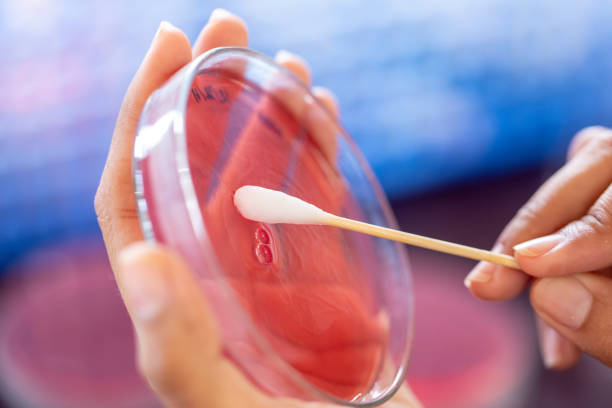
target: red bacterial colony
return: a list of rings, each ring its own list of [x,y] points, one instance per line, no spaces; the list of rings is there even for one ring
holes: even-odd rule
[[[264,264],[268,264],[272,263],[273,259],[273,255],[270,246],[261,243],[256,245],[255,250],[256,255],[260,263]]]
[[[268,94],[221,75],[206,73],[195,77],[187,109],[187,145],[190,169],[205,225],[220,265],[243,307],[276,353],[311,383],[337,397],[350,399],[370,389],[385,352],[388,328],[376,309],[376,301],[368,291],[369,284],[345,232],[320,226],[264,225],[242,218],[233,205],[233,193],[240,186],[250,184],[276,189],[299,196],[328,211],[339,213],[347,206],[347,191],[328,154],[334,151],[333,146],[319,146],[321,136],[304,127],[287,108],[285,103]]]
[[[256,231],[255,235],[256,237],[256,241],[261,244],[266,244],[264,245],[270,244],[270,238],[268,232],[266,232],[266,230],[262,228],[258,228]]]

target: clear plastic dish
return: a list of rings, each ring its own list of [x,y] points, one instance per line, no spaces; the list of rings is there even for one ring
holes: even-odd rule
[[[281,190],[306,200],[329,212],[385,226],[395,226],[394,218],[384,195],[364,158],[336,120],[296,77],[270,59],[251,50],[239,48],[218,48],[201,56],[178,72],[149,98],[139,121],[134,150],[134,179],[141,224],[146,238],[166,244],[181,253],[197,274],[204,293],[220,324],[225,355],[233,361],[254,384],[269,394],[357,406],[375,405],[388,399],[403,382],[410,349],[413,308],[411,278],[403,246],[392,242],[325,226],[265,225],[243,219],[236,210],[232,200],[235,189],[248,184]]]

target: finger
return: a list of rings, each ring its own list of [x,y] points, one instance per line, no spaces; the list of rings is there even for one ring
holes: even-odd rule
[[[536,316],[540,349],[543,362],[546,368],[556,370],[563,370],[571,367],[577,364],[581,356],[580,350],[572,343],[560,335],[556,330]]]
[[[279,72],[277,76],[270,79],[267,85],[267,91],[291,113],[309,133],[313,141],[317,143],[323,153],[331,162],[335,163],[337,150],[336,135],[338,128],[336,118],[330,115],[327,109],[322,108],[320,104],[306,94],[300,84],[292,78],[286,77],[283,72]],[[306,85],[310,82],[310,74],[307,64],[299,57],[286,51],[279,51],[276,57],[276,62],[285,67]],[[326,97],[331,96],[327,93]]]
[[[276,62],[283,66],[293,73],[297,77],[305,84],[310,87],[311,77],[310,70],[305,60],[298,56],[294,54],[284,50],[279,50],[274,58]]]
[[[606,139],[612,133],[612,129],[607,128],[600,126],[592,126],[584,129],[577,133],[572,140],[568,149],[568,160],[570,160],[586,146],[592,143],[596,145],[600,143],[606,143]]]
[[[311,89],[313,93],[323,104],[337,121],[339,118],[339,105],[337,100],[334,94],[328,89],[323,87],[318,86]]]
[[[533,284],[530,295],[531,303],[537,314],[547,323],[564,337],[607,365],[612,367],[612,279],[595,273],[587,273],[568,276],[537,279]]]
[[[612,167],[609,163],[612,159],[612,135],[596,138],[585,146],[562,168],[549,179],[520,210],[500,235],[494,251],[507,254],[513,254],[512,247],[524,241],[554,232],[566,224],[584,215],[609,184],[612,179]],[[495,300],[507,299],[516,295],[526,286],[529,278],[519,271],[482,262],[466,277],[466,284],[474,295],[484,299]]]
[[[612,266],[612,185],[610,185],[584,217],[570,223],[554,234],[534,239],[515,246],[515,256],[519,264],[526,273],[538,277],[554,276],[601,270]]]
[[[142,239],[142,233],[138,225],[136,204],[131,173],[132,151],[138,119],[146,100],[153,91],[160,86],[175,72],[191,60],[191,48],[188,40],[184,33],[164,21],[160,26],[144,59],[126,93],[116,124],[109,153],[96,195],[94,203],[99,222],[108,251],[111,265],[115,264],[116,253],[127,244]]]
[[[506,267],[485,262],[479,262],[473,270],[469,273],[464,281],[465,286],[471,291],[471,293],[479,298],[492,301],[509,299],[515,296],[525,289],[530,279],[528,275],[519,270]],[[506,254],[510,253],[506,246],[498,243],[493,247],[492,252]]]
[[[200,33],[193,47],[193,56],[194,58],[211,49],[218,47],[230,46],[247,47],[248,43],[248,33],[246,25],[242,19],[226,10],[217,7],[211,14],[209,20]]]
[[[219,329],[200,291],[198,283],[189,269],[175,254],[159,246],[145,243],[136,243],[121,252],[118,261],[117,282],[136,331],[139,368],[161,400],[169,407],[182,407],[209,406],[214,407],[261,406],[267,397],[257,391],[232,364],[222,356]]]

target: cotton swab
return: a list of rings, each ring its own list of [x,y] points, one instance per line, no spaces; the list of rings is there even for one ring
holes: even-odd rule
[[[490,262],[516,269],[520,269],[515,259],[509,255],[499,254],[484,250],[436,239],[413,234],[337,216],[324,211],[317,207],[298,198],[279,191],[256,186],[243,186],[234,193],[234,203],[241,215],[250,220],[272,224],[282,223],[295,224],[326,225],[346,229],[432,250],[472,259]]]

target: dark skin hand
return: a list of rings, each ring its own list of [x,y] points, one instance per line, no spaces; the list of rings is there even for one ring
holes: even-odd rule
[[[569,149],[567,163],[548,180],[521,209],[501,234],[493,251],[514,254],[523,272],[482,262],[467,277],[466,284],[476,297],[489,300],[503,300],[513,297],[526,288],[530,280],[534,280],[530,290],[530,299],[538,319],[541,351],[545,365],[552,369],[565,369],[577,363],[582,352],[588,353],[608,366],[612,366],[612,130],[600,127],[591,127],[583,130],[576,135]]]

